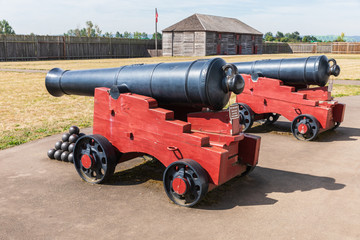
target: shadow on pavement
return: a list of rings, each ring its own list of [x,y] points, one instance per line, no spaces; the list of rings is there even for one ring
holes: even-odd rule
[[[208,193],[198,207],[199,209],[214,210],[219,210],[230,209],[237,206],[270,205],[275,204],[279,200],[267,197],[268,194],[277,192],[278,193],[291,193],[297,191],[308,191],[322,188],[328,190],[339,190],[345,187],[345,184],[336,183],[334,178],[316,176],[312,175],[260,167],[257,167],[249,176],[243,177],[237,177],[213,190]]]
[[[268,194],[276,192],[283,193],[291,193],[297,191],[308,191],[322,188],[328,190],[338,190],[344,188],[345,184],[336,183],[335,178],[324,177],[266,168],[261,167],[257,167],[249,176],[241,177],[237,177],[209,192],[196,208],[208,210],[219,210],[230,209],[237,206],[270,205],[275,204],[279,200],[267,197]],[[165,168],[158,160],[151,160],[138,165],[132,168],[115,173],[108,183],[110,185],[134,185],[146,182],[151,181],[162,186],[162,175]]]
[[[146,182],[150,180],[161,181],[162,185],[162,176],[165,169],[164,165],[160,161],[156,160],[145,161],[145,162],[139,164],[134,167],[117,172],[111,177],[107,184],[110,185],[116,185],[120,186],[125,185],[133,185],[140,184]]]
[[[340,125],[337,129],[333,130],[329,130],[321,133],[318,136],[314,141],[317,142],[325,142],[348,141],[357,141],[360,136],[360,129],[358,128],[343,127]],[[246,132],[248,133],[269,133],[271,132],[276,134],[292,136],[291,129],[291,122],[278,121],[274,124],[270,125],[264,125],[258,124],[253,127]]]
[[[277,121],[276,123],[272,124],[262,124],[261,121],[259,121],[254,123],[253,127],[247,130],[247,133],[263,133],[274,132],[287,135],[292,135],[291,130],[291,122]]]
[[[345,141],[354,141],[359,140],[360,136],[360,129],[358,128],[343,127],[340,125],[337,129],[333,130],[331,130],[321,133],[316,140],[316,141],[321,142],[326,142]]]

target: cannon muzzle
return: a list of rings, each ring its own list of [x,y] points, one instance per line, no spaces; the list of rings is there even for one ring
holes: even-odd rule
[[[242,92],[244,88],[244,81],[234,65],[228,64],[221,58],[214,58],[189,62],[149,64],[146,65],[140,64],[125,66],[118,68],[67,71],[57,68],[50,70],[46,77],[45,84],[48,91],[51,95],[58,97],[64,94],[74,95],[93,96],[95,88],[100,87],[104,87],[111,88],[111,92],[113,97],[122,92],[129,92],[143,95],[155,98],[160,103],[168,105],[177,105],[197,107],[207,107],[214,110],[220,110],[228,103],[231,91],[237,94]]]
[[[338,76],[340,72],[340,68],[334,59],[329,59],[324,55],[319,56],[313,56],[306,58],[278,59],[261,60],[252,62],[245,62],[233,63],[238,69],[238,73],[251,74],[255,81],[257,76],[264,77],[273,78],[281,80],[287,85],[312,85],[325,86],[329,79],[330,75]]]

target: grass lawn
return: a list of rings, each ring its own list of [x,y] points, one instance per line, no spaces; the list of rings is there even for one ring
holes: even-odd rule
[[[82,128],[92,126],[93,102],[93,97],[73,96],[65,96],[58,98],[51,96],[47,91],[44,84],[46,73],[35,73],[13,72],[0,71],[0,150],[24,143],[36,139],[62,132],[66,132],[71,125],[76,125]],[[9,62],[0,62],[0,68],[19,69],[24,69],[49,70],[55,67],[74,70],[81,69],[116,67],[124,65],[140,63],[150,63],[184,61],[190,61],[196,59],[196,57],[160,57],[154,58],[114,59],[47,61]],[[356,80],[360,79],[360,55],[328,55],[329,58],[334,57],[337,61],[341,68],[341,75],[337,78],[342,79]],[[310,55],[298,54],[279,55],[256,55],[234,56],[221,56],[228,62],[251,61],[261,59],[299,57],[304,57]],[[336,97],[360,94],[360,86],[350,85],[334,85],[333,90],[333,96]]]

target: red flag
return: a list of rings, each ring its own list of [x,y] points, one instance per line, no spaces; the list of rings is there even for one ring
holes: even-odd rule
[[[158,22],[158,13],[156,8],[155,11],[156,23]]]

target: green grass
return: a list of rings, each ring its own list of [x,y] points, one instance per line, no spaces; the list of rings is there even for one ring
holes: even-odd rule
[[[338,84],[334,84],[333,87],[332,96],[336,98],[336,97],[351,96],[360,95],[360,85],[348,85]]]
[[[15,128],[15,129],[8,130],[1,132],[0,137],[0,150],[15,146],[34,140],[49,136],[60,133],[67,132],[72,125],[76,125],[81,128],[86,128],[92,126],[92,119],[85,119],[87,120],[67,121],[50,125],[46,125],[46,124],[41,127],[36,128],[36,127]]]

